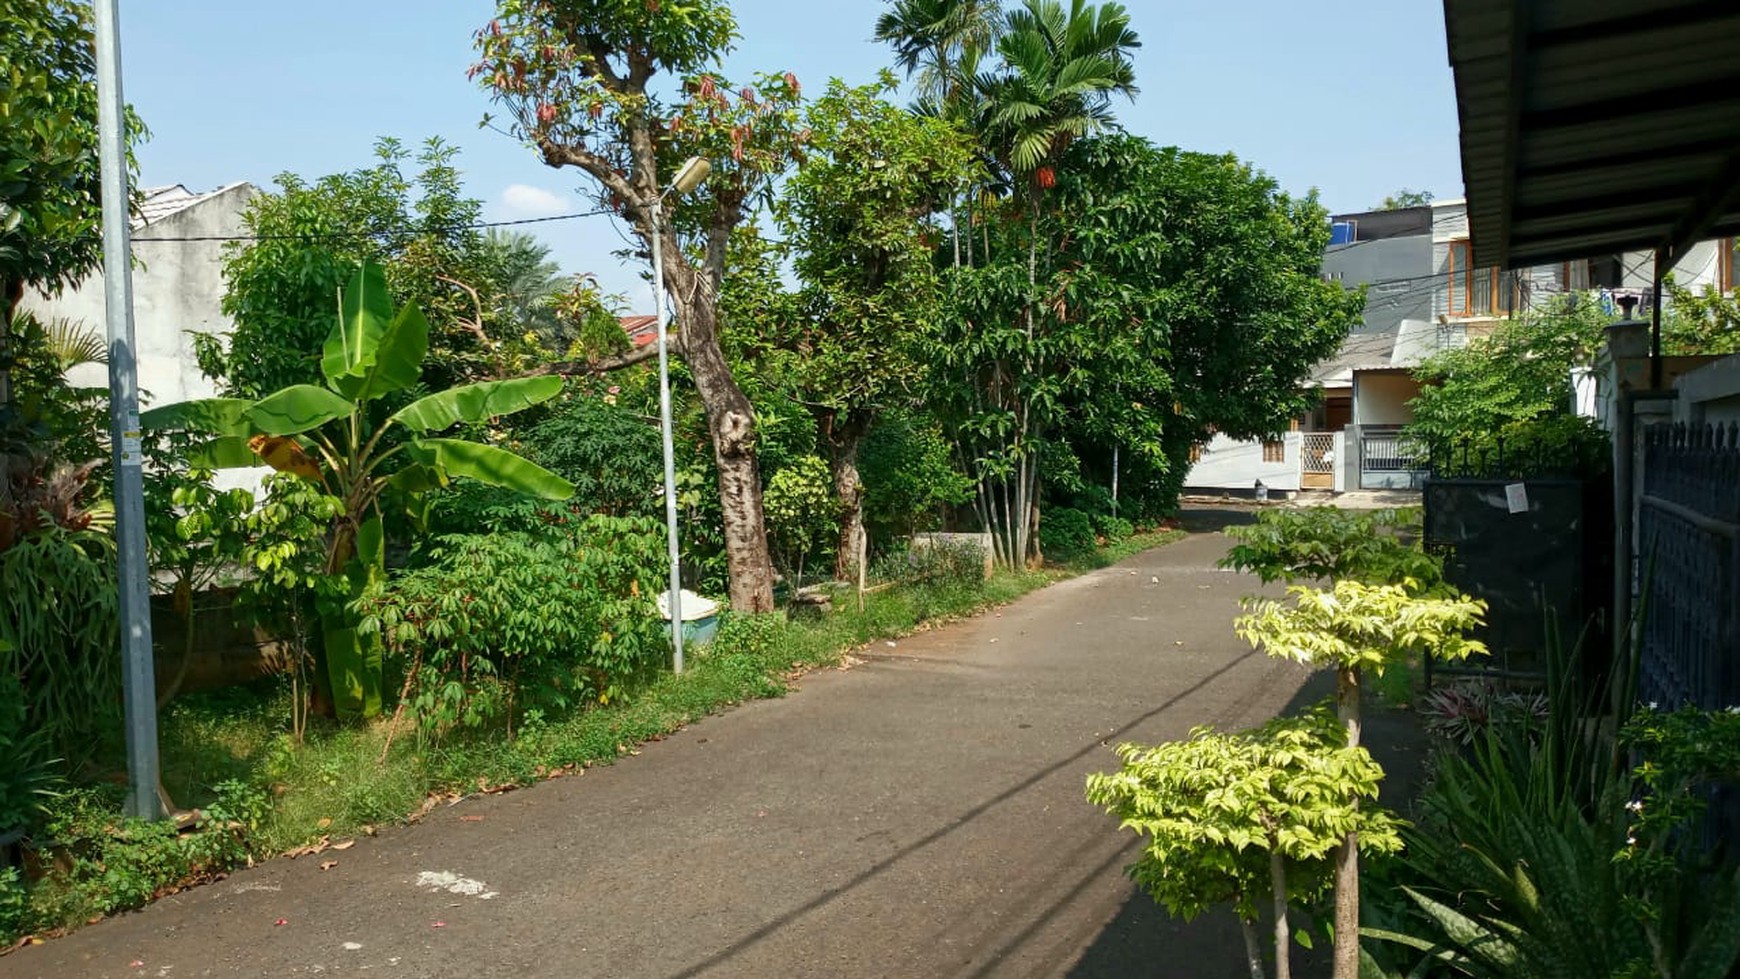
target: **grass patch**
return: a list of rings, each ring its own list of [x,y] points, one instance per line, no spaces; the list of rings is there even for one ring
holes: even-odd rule
[[[185,881],[220,872],[237,861],[281,854],[327,837],[338,839],[412,817],[431,796],[455,796],[531,783],[585,766],[610,763],[644,743],[750,699],[782,696],[793,677],[805,670],[836,665],[853,649],[997,606],[1056,581],[1104,566],[1185,535],[1176,530],[1133,536],[1063,565],[995,576],[981,583],[943,581],[898,585],[867,596],[862,611],[853,592],[841,596],[831,614],[797,621],[782,614],[726,620],[717,640],[693,653],[682,676],[661,671],[615,702],[551,717],[528,717],[510,741],[499,727],[460,730],[434,741],[402,724],[388,748],[390,717],[359,727],[314,720],[303,744],[295,746],[289,735],[290,690],[276,678],[250,686],[179,698],[162,713],[160,739],[164,786],[179,806],[218,810],[242,838],[182,860],[142,855],[136,882],[125,890],[70,894],[66,881],[41,882],[26,889],[16,875],[0,877],[0,948],[20,934],[72,928],[93,915],[133,908]],[[97,863],[145,847],[181,846],[210,834],[134,833],[124,821],[91,819],[91,838],[59,840],[63,847],[84,847]]]

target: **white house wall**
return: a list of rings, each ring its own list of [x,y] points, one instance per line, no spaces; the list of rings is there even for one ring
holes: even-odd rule
[[[246,234],[242,216],[247,203],[260,192],[245,182],[134,230],[134,325],[141,408],[218,395],[217,386],[197,369],[190,332],[227,334],[234,322],[220,311],[224,292],[223,241],[153,241],[145,239],[225,238]],[[34,292],[27,294],[22,304],[44,318],[71,318],[100,335],[106,331],[104,280],[99,270],[75,287],[51,298]],[[84,365],[69,373],[69,381],[82,386],[107,387],[107,368],[102,365]],[[219,485],[254,488],[263,470],[243,470],[220,475]]]
[[[1272,490],[1297,491],[1300,487],[1300,468],[1303,440],[1301,433],[1290,432],[1283,435],[1283,462],[1264,462],[1263,442],[1233,440],[1217,433],[1203,448],[1199,459],[1192,466],[1185,480],[1185,489],[1231,489],[1251,491],[1259,481]]]
[[[1406,425],[1413,420],[1412,412],[1407,403],[1419,394],[1419,383],[1406,373],[1385,373],[1355,372],[1353,396],[1354,424],[1360,426]]]

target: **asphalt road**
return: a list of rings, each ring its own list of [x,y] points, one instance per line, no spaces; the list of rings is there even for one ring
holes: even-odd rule
[[[361,841],[323,873],[316,858],[277,860],[0,960],[0,976],[55,977],[351,976],[710,977],[1239,977],[1245,974],[1231,916],[1214,914],[1188,926],[1168,920],[1122,876],[1135,842],[1082,798],[1084,775],[1113,766],[1112,744],[1178,738],[1196,724],[1253,725],[1321,689],[1302,669],[1271,661],[1232,636],[1230,621],[1256,581],[1212,568],[1227,540],[1201,532],[1117,566],[1040,591],[993,614],[867,650],[856,667],[807,675],[792,694],[705,720],[613,767],[439,810],[420,824]]]

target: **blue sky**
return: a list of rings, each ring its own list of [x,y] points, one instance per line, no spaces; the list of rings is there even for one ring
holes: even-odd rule
[[[310,178],[369,164],[376,136],[398,136],[411,145],[435,134],[459,146],[468,193],[483,200],[492,221],[591,209],[577,173],[551,170],[510,138],[477,127],[488,101],[463,75],[471,59],[470,35],[493,11],[486,0],[304,0],[294,3],[236,3],[232,0],[156,0],[121,5],[126,96],[154,133],[139,155],[145,184],[183,183],[196,191],[243,179],[263,186],[286,169]],[[1442,198],[1461,196],[1456,116],[1440,5],[1432,0],[1135,0],[1126,5],[1143,43],[1135,68],[1141,95],[1117,108],[1122,125],[1163,145],[1238,154],[1298,194],[1315,187],[1331,211],[1363,210],[1400,186],[1429,189]],[[869,40],[881,0],[738,0],[734,5],[743,39],[725,61],[726,74],[742,77],[759,70],[792,70],[809,90],[820,90],[831,76],[866,83],[888,62],[886,49]],[[631,306],[651,310],[638,270],[610,254],[622,245],[620,230],[605,218],[531,225],[568,272],[596,272],[607,289],[631,295]]]

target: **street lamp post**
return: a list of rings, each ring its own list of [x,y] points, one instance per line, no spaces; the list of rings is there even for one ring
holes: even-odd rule
[[[689,159],[678,172],[670,188],[655,197],[648,212],[657,332],[661,435],[662,439],[669,575],[667,602],[673,648],[673,671],[679,674],[684,671],[683,622],[681,608],[681,577],[674,462],[673,418],[668,365],[668,327],[662,264],[662,210],[664,198],[668,193],[687,194],[700,185],[710,172],[710,164],[703,157]]]

